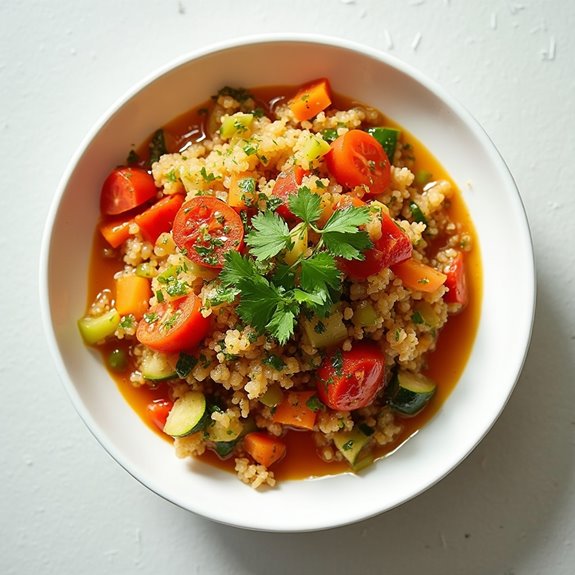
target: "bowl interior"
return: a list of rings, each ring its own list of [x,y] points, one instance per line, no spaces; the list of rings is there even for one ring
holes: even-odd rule
[[[219,521],[248,528],[288,531],[309,530],[345,524],[385,511],[411,498],[439,480],[467,455],[496,420],[516,382],[529,342],[534,303],[534,272],[529,230],[515,184],[493,145],[467,112],[424,77],[388,56],[339,41],[271,38],[238,43],[196,54],[161,71],[122,100],[90,134],[64,177],[47,226],[44,245],[41,295],[48,335],[61,375],[78,411],[99,441],[129,472],[157,493],[181,506]],[[158,127],[205,100],[223,86],[295,85],[319,76],[329,77],[334,90],[374,105],[414,134],[440,161],[459,186],[476,227],[483,261],[483,312],[473,352],[460,381],[440,411],[426,427],[391,456],[360,477],[347,474],[320,479],[284,483],[272,491],[257,493],[230,475],[196,461],[178,461],[170,445],[151,432],[126,403],[100,363],[99,356],[83,345],[75,323],[85,310],[88,266],[93,230],[97,222],[100,185],[110,169],[123,159],[132,145],[139,143]]]

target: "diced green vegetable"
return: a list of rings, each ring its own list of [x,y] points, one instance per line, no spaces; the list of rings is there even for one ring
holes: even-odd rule
[[[312,162],[328,153],[330,149],[329,143],[324,140],[319,134],[315,134],[307,140],[304,144],[302,150],[303,157],[309,162]]]
[[[153,265],[149,262],[141,262],[136,268],[136,275],[146,278],[150,278],[154,277],[155,273],[155,269]]]
[[[364,433],[359,429],[355,427],[350,431],[341,431],[334,434],[333,440],[337,448],[348,462],[355,468],[355,465],[364,457],[362,451],[369,441],[369,436]]]
[[[343,316],[340,311],[336,310],[326,318],[320,318],[315,316],[310,319],[304,318],[302,321],[303,328],[308,339],[311,345],[317,349],[321,349],[337,345],[347,338],[347,329],[343,321]]]
[[[116,309],[112,308],[100,316],[96,317],[87,316],[82,318],[78,321],[78,327],[85,342],[90,345],[96,344],[104,340],[109,336],[113,335],[120,322],[120,316]]]
[[[283,393],[280,386],[277,384],[273,384],[269,386],[264,394],[258,398],[261,403],[268,407],[276,407],[282,401],[283,397]]]
[[[167,434],[173,437],[183,437],[192,433],[199,431],[204,428],[209,416],[207,409],[206,399],[203,393],[196,391],[189,391],[176,400],[167,418],[163,431]]]
[[[372,304],[368,301],[365,300],[360,302],[354,313],[353,320],[354,324],[359,327],[371,327],[377,324],[379,316],[376,310]]]
[[[222,138],[227,139],[231,138],[236,135],[242,135],[249,129],[253,121],[254,117],[252,114],[242,113],[237,113],[231,116],[224,117],[220,129],[220,134]]]
[[[440,325],[441,319],[439,315],[434,308],[429,302],[423,300],[418,302],[415,306],[415,312],[419,314],[424,324],[431,328],[438,328]]]
[[[419,185],[420,186],[424,186],[431,181],[433,177],[432,173],[426,170],[418,170],[415,175],[415,183]]]
[[[398,370],[392,380],[390,388],[390,404],[392,408],[404,415],[411,416],[415,415],[421,411],[428,403],[435,393],[436,389],[436,385],[432,380],[421,374],[416,374],[403,370]]]
[[[324,129],[321,133],[322,138],[327,142],[330,143],[334,141],[338,138],[338,133],[337,129],[333,128]]]
[[[160,381],[172,379],[177,377],[175,365],[174,357],[163,353],[149,350],[142,357],[139,362],[139,370],[144,378],[151,381]]]
[[[107,361],[109,367],[115,371],[122,371],[126,368],[127,364],[127,357],[126,352],[122,349],[117,348],[111,351],[108,356]]]
[[[367,132],[373,136],[382,146],[388,157],[390,163],[393,163],[396,149],[400,134],[400,131],[396,129],[388,127],[372,127],[367,129]]]

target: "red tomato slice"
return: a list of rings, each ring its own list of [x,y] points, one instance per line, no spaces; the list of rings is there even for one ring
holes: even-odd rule
[[[178,194],[164,197],[141,214],[135,215],[135,221],[138,225],[144,239],[154,244],[161,233],[170,231],[175,217],[184,200],[183,195]]]
[[[413,249],[410,239],[388,214],[382,211],[382,236],[375,242],[374,246],[364,252],[365,260],[339,260],[339,267],[347,276],[362,280],[377,273],[383,269],[405,260],[411,257]]]
[[[328,170],[334,176],[338,183],[349,188],[364,185],[370,194],[379,194],[385,191],[391,180],[391,168],[389,160],[382,146],[373,136],[361,130],[352,130],[337,138],[331,145],[331,149],[325,157]]]
[[[167,418],[173,406],[173,402],[168,399],[156,399],[148,404],[146,408],[147,414],[151,421],[162,431],[163,431]]]
[[[100,207],[102,214],[109,215],[117,215],[133,209],[138,206],[155,197],[157,190],[152,176],[146,171],[140,168],[132,167],[121,167],[112,171],[104,182],[101,193],[100,200]]]
[[[222,268],[224,264],[224,258],[226,253],[231,250],[242,250],[244,229],[240,215],[224,202],[212,196],[198,196],[184,203],[180,208],[174,220],[173,227],[173,239],[178,247],[186,252],[187,257],[198,264],[211,268]]]
[[[295,166],[294,168],[280,173],[272,190],[272,195],[282,200],[282,204],[275,211],[283,218],[289,221],[295,219],[295,217],[289,209],[288,204],[289,195],[296,194],[304,176],[307,172],[299,166]]]
[[[201,299],[193,293],[169,302],[158,303],[150,308],[138,325],[136,335],[139,342],[155,350],[169,353],[194,349],[206,336],[210,327],[210,320],[201,314]]]
[[[341,411],[349,411],[361,408],[371,404],[377,394],[385,385],[385,358],[377,345],[373,343],[364,342],[356,344],[350,351],[336,351],[326,355],[317,373],[317,388],[318,396],[324,404],[333,409]]]
[[[465,271],[464,257],[462,252],[458,252],[456,256],[450,265],[445,271],[446,276],[445,286],[449,288],[449,291],[445,294],[444,299],[447,303],[456,303],[465,306],[468,302],[469,297]]]

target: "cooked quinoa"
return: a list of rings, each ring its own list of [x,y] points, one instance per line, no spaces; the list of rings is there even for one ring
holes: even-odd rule
[[[220,303],[216,297],[223,292],[219,268],[199,265],[175,242],[173,230],[162,231],[154,241],[149,241],[135,220],[129,222],[129,237],[114,249],[108,247],[102,257],[116,257],[119,263],[115,279],[136,275],[149,279],[148,311],[193,292],[201,302],[201,315],[210,326],[206,336],[192,349],[165,352],[152,348],[137,340],[138,325],[150,319],[120,313],[115,330],[105,341],[125,341],[128,346],[127,377],[133,386],[153,388],[159,385],[145,374],[142,365],[152,363],[169,377],[162,381],[168,401],[176,402],[194,390],[206,397],[209,412],[200,430],[174,439],[176,457],[195,457],[228,443],[220,456],[232,459],[237,478],[255,488],[275,485],[273,465],[267,467],[255,459],[243,437],[257,431],[280,440],[288,429],[298,429],[297,419],[287,425],[276,418],[280,402],[296,402],[302,392],[311,392],[307,404],[314,415],[313,424],[298,432],[312,434],[318,457],[329,463],[348,459],[340,440],[355,432],[366,435],[357,463],[376,456],[381,448],[398,440],[405,419],[390,400],[391,381],[398,370],[418,375],[425,371],[429,354],[435,349],[437,338],[450,315],[459,312],[463,304],[446,297],[448,290],[444,282],[432,291],[412,289],[388,265],[363,278],[340,271],[341,288],[329,314],[341,331],[336,342],[337,351],[315,340],[327,320],[306,312],[303,305],[286,342],[247,322],[241,312],[241,293]],[[150,166],[159,199],[182,195],[184,203],[205,195],[230,203],[230,190],[240,178],[249,178],[253,185],[244,214],[263,214],[274,210],[274,189],[280,177],[298,167],[304,172],[298,187],[321,199],[321,209],[329,214],[342,208],[342,198],[355,198],[358,204],[369,206],[369,217],[357,228],[373,246],[382,239],[384,217],[389,217],[410,243],[410,259],[447,273],[460,255],[473,249],[471,234],[450,216],[449,205],[455,191],[448,180],[415,181],[412,150],[400,137],[392,156],[388,185],[376,194],[365,185],[348,186],[338,181],[327,167],[325,151],[317,156],[310,152],[316,142],[327,146],[327,134],[338,139],[353,130],[364,130],[382,120],[379,111],[358,104],[346,110],[330,106],[309,119],[299,120],[286,100],[264,114],[257,113],[257,102],[243,91],[223,90],[210,104],[208,113],[212,128],[202,141],[188,142],[179,153],[164,153]],[[377,393],[368,404],[355,409],[336,409],[321,401],[316,392],[322,364],[331,353],[350,353],[367,342],[380,352],[384,368]],[[89,306],[87,318],[100,318],[116,308],[112,285]],[[312,257],[321,237],[311,229],[298,258]],[[225,137],[222,126],[234,123],[244,127]],[[272,270],[284,256],[286,250],[270,258]],[[188,360],[188,369],[182,369],[181,360]],[[287,221],[292,231],[298,221]],[[246,235],[251,226],[244,218]],[[251,118],[243,125],[247,113]]]

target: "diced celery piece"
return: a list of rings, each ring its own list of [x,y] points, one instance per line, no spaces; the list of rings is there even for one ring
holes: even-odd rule
[[[311,345],[317,349],[325,348],[337,345],[347,338],[347,329],[343,322],[343,317],[341,312],[336,310],[329,316],[325,318],[314,317],[310,319],[304,318],[302,322],[305,333]]]
[[[363,300],[359,305],[355,311],[353,318],[353,322],[356,326],[361,327],[370,327],[374,326],[377,322],[379,317],[377,312],[373,305],[368,301]]]
[[[348,462],[354,467],[360,460],[359,456],[364,447],[366,446],[370,438],[360,430],[354,427],[351,431],[341,431],[334,434],[333,439],[337,448]]]
[[[272,384],[274,385],[269,386],[264,394],[258,398],[261,403],[268,407],[274,407],[278,405],[282,401],[283,397],[283,393],[280,386],[276,384]]]
[[[252,114],[241,113],[237,113],[233,115],[224,117],[220,129],[220,134],[222,138],[228,139],[236,135],[244,134],[250,127],[253,121],[254,117]]]
[[[301,222],[292,229],[290,233],[290,237],[293,244],[292,249],[286,252],[284,256],[284,261],[289,265],[293,265],[305,252],[308,246],[308,230],[305,223]]]
[[[78,327],[85,342],[90,345],[96,344],[104,340],[114,333],[121,319],[117,310],[114,307],[107,312],[97,317],[92,317],[88,316],[81,318],[78,322]]]
[[[308,162],[312,162],[328,153],[330,149],[329,143],[324,140],[319,134],[315,134],[307,140],[302,148],[302,152],[303,156]]]

